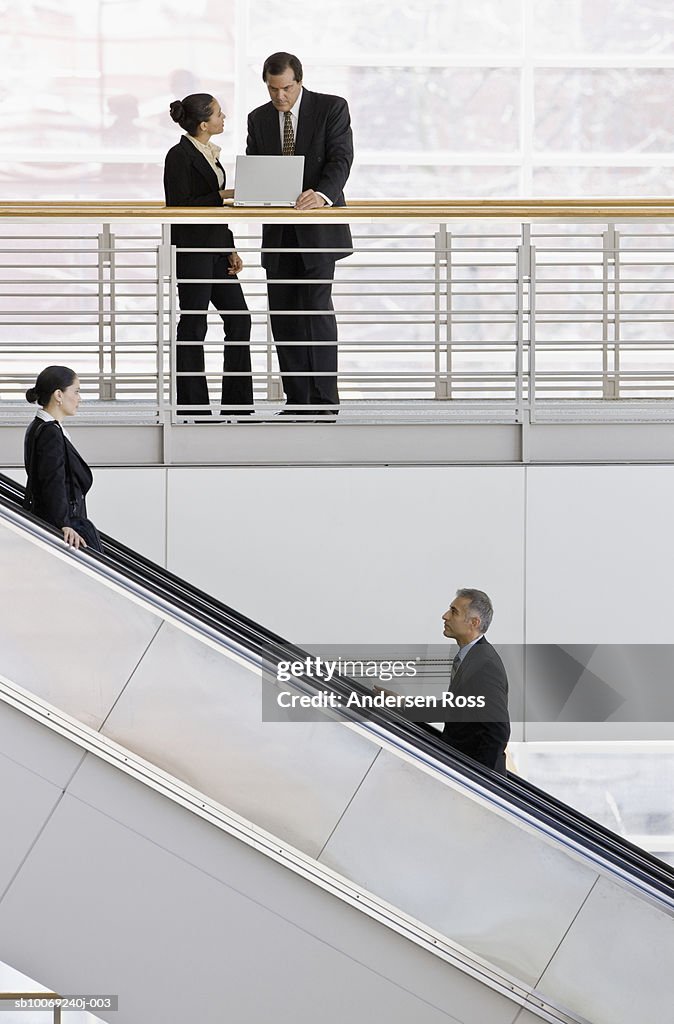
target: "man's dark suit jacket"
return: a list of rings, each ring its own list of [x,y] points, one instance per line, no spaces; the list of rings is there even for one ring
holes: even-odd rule
[[[457,695],[485,697],[484,709],[466,708],[447,709],[452,718],[445,725],[441,735],[445,742],[487,767],[505,774],[505,748],[510,735],[510,724],[508,710],[508,684],[506,671],[500,656],[485,637],[481,637],[467,653],[452,681],[451,691]]]
[[[87,518],[85,496],[94,482],[91,470],[72,444],[66,439],[57,421],[44,421],[36,416],[26,432],[24,447],[24,460],[28,478],[28,492],[32,493],[33,503],[30,509],[35,515],[58,528],[72,525],[73,518]],[[68,471],[72,482],[72,493],[76,507],[72,508]]]
[[[312,92],[303,87],[301,98],[294,154],[305,156],[303,191],[310,189],[323,193],[337,206],[346,206],[343,190],[348,177],[353,159],[353,143],[347,102],[341,97]],[[349,226],[341,221],[334,224],[304,224],[299,220],[294,224],[299,248],[323,248],[324,252],[303,254],[304,266],[308,267],[343,258],[352,252],[352,239]],[[247,155],[282,155],[279,117],[279,113],[270,101],[252,111],[248,118]],[[279,247],[281,243],[282,225],[270,224],[263,227],[263,247]],[[262,253],[262,266],[271,271],[278,269],[279,253]]]
[[[178,144],[169,150],[165,159],[164,180],[165,200],[167,206],[193,207],[212,206],[222,207],[222,199],[219,193],[218,179],[207,159],[197,149],[187,136],[182,136]],[[179,247],[194,248],[215,248],[229,254],[235,247],[232,233],[225,222],[204,224],[179,224],[171,226],[171,243]]]

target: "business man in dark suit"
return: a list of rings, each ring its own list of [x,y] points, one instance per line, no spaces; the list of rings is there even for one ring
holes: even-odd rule
[[[171,226],[171,242],[179,248],[202,250],[194,253],[178,252],[176,259],[181,316],[178,323],[176,360],[178,413],[187,416],[211,415],[205,368],[203,343],[207,332],[207,312],[210,302],[220,311],[225,335],[221,397],[221,413],[241,415],[253,412],[253,390],[249,341],[251,321],[244,295],[236,275],[242,269],[242,261],[236,252],[233,235],[226,222],[211,221],[203,224],[176,224]],[[211,94],[194,94],[170,103],[171,117],[187,132],[168,152],[165,159],[164,186],[167,207],[220,207],[233,193],[225,188],[226,176],[219,160],[219,148],[212,143],[212,136],[222,132],[225,117],[217,100]]]
[[[459,649],[453,663],[449,691],[457,696],[484,698],[484,706],[447,709],[449,717],[440,736],[444,742],[489,768],[505,775],[505,748],[510,735],[510,724],[508,710],[508,680],[502,660],[485,636],[493,616],[493,608],[490,599],[484,592],[473,589],[460,589],[443,617],[445,637],[456,639]]]
[[[336,416],[339,399],[337,384],[337,328],[331,294],[336,261],[352,253],[351,231],[346,223],[304,224],[300,221],[292,225],[271,224],[263,226],[263,250],[284,248],[291,251],[282,253],[263,251],[262,262],[267,274],[271,322],[287,399],[289,416],[298,414]],[[346,205],[343,192],[353,160],[353,145],[348,106],[344,98],[310,91],[303,87],[303,69],[298,57],[281,51],[266,59],[262,75],[271,100],[249,113],[247,151],[249,155],[305,155],[303,190],[296,202],[296,210],[303,211]],[[314,411],[303,406],[319,406]]]

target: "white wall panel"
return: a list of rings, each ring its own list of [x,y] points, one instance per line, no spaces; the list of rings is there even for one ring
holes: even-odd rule
[[[159,467],[155,468],[141,467],[109,468],[96,468],[94,485],[87,502],[90,517],[102,531],[131,547],[162,566],[166,564],[165,538],[166,534],[166,469]]]
[[[56,785],[63,790],[83,755],[81,749],[74,746],[55,733],[47,730],[40,730],[33,720],[27,715],[0,700],[0,750],[6,758],[24,767],[30,768],[31,772]]]
[[[165,622],[104,725],[104,734],[312,856],[317,856],[375,757],[378,749],[362,737],[331,722],[262,722],[261,672],[245,667]]]
[[[509,821],[442,782],[383,750],[349,805],[319,860],[467,949],[528,984],[536,983],[597,877],[594,871],[551,843]]]
[[[669,596],[669,565],[674,562],[671,510],[674,506],[674,466],[514,466],[506,467],[106,468],[97,470],[90,503],[91,515],[103,529],[163,564],[168,549],[168,567],[265,625],[302,643],[442,643],[439,619],[457,585],[478,585],[493,595],[496,611],[491,637],[495,642],[520,642],[525,627],[528,642],[555,643],[672,642],[665,616],[634,612],[629,597],[647,585],[651,607],[666,607]],[[21,481],[23,474],[15,470],[8,474]]]
[[[617,643],[674,643],[674,623],[665,610],[670,607],[674,556],[674,534],[671,515],[674,507],[674,466],[570,466],[566,467],[529,467],[527,471],[527,537],[526,618],[528,642],[578,644]]]
[[[60,788],[31,771],[0,754],[0,813],[3,824],[0,848],[0,899],[23,861],[62,794]],[[11,959],[12,940],[5,935],[4,940],[0,928],[0,959]]]
[[[356,468],[321,468],[171,469],[168,487],[168,567],[246,614],[299,643],[442,643],[441,616],[459,586],[476,586],[489,592],[497,607],[491,639],[515,643],[522,639],[523,577],[524,470],[520,467]]]
[[[674,961],[674,914],[668,914],[631,894],[607,878],[600,878],[554,956],[540,983],[540,990],[559,1003],[576,1007],[582,1016],[596,1024],[632,1024],[636,1021],[664,1021],[673,1017],[674,987],[672,980],[672,965]],[[620,984],[615,978],[620,971]]]

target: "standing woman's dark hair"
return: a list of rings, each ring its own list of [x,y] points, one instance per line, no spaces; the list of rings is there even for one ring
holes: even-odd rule
[[[169,107],[171,119],[191,136],[196,137],[199,131],[199,125],[203,122],[208,122],[213,113],[215,99],[212,95],[204,93],[187,95],[183,100],[174,100]]]
[[[24,507],[63,532],[65,542],[76,548],[86,547],[101,551],[102,545],[97,529],[87,516],[85,496],[92,486],[93,478],[91,471],[73,445],[61,422],[67,417],[75,415],[80,404],[80,382],[75,372],[67,366],[52,365],[45,368],[38,376],[34,386],[26,390],[26,400],[32,404],[37,402],[41,407],[26,432],[24,447],[24,461],[27,474],[27,483]]]
[[[232,233],[222,220],[215,218],[204,224],[179,223],[171,226],[171,243],[177,247],[176,262],[180,315],[176,332],[176,387],[178,416],[211,416],[208,384],[205,372],[204,342],[207,334],[207,312],[211,302],[219,312],[223,323],[225,340],[220,402],[222,415],[253,413],[253,391],[250,347],[251,319],[241,286],[236,276],[244,264],[236,252]],[[211,139],[224,131],[225,116],[216,98],[206,93],[195,93],[170,103],[170,116],[186,132],[165,156],[164,187],[167,207],[222,207],[224,200],[232,197],[233,190],[225,188],[226,174],[219,160],[220,149]]]

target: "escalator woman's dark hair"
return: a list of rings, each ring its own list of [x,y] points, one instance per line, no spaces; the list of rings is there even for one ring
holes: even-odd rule
[[[37,403],[44,408],[49,402],[55,390],[64,390],[72,385],[77,376],[74,370],[64,366],[54,365],[44,368],[37,378],[35,385],[27,390],[25,395],[28,403]]]

